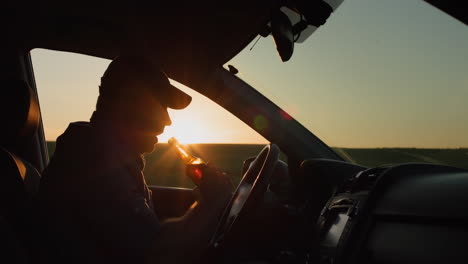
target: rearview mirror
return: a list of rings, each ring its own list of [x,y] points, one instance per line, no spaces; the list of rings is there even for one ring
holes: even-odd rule
[[[288,61],[291,57],[293,53],[294,49],[294,40],[293,27],[291,22],[286,14],[279,10],[273,12],[271,19],[271,27],[272,35],[276,45],[277,50],[283,62]]]

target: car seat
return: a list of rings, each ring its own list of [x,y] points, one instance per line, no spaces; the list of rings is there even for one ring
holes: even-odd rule
[[[0,131],[0,263],[30,263],[33,237],[32,214],[33,198],[39,187],[40,174],[32,164],[22,158],[31,146],[35,134],[39,125],[39,111],[37,99],[34,92],[26,82],[21,80],[8,80],[3,82],[3,87],[0,106],[0,119],[2,123]]]

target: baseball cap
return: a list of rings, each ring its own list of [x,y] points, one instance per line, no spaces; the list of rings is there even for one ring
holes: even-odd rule
[[[140,80],[150,85],[150,92],[155,95],[156,98],[166,106],[173,109],[182,109],[188,106],[193,98],[174,86],[170,84],[169,79],[162,69],[154,63],[142,56],[132,55],[123,55],[115,58],[108,66],[101,79],[100,94],[104,96],[115,96],[138,92],[138,87],[130,87],[130,85],[124,85],[132,82],[134,80]]]

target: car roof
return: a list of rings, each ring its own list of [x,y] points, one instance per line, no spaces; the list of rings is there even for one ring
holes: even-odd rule
[[[210,0],[206,1],[138,1],[121,2],[116,1],[88,2],[53,2],[49,1],[30,3],[27,8],[12,3],[3,10],[9,27],[8,39],[15,44],[28,49],[41,48],[71,52],[111,59],[122,53],[140,52],[161,65],[169,76],[183,83],[191,75],[199,75],[201,71],[224,64],[243,49],[258,33],[268,23],[270,11],[276,1],[247,1],[249,0],[219,2]]]
[[[15,47],[22,47],[26,49],[41,48],[78,53],[104,58],[111,59],[122,53],[140,52],[160,64],[170,78],[189,86],[200,86],[211,69],[224,64],[237,54],[261,32],[266,28],[271,10],[280,6],[281,1],[263,0],[250,1],[244,0],[219,2],[213,0],[191,1],[146,1],[142,0],[126,1],[35,1],[25,6],[22,2],[6,3],[3,9],[2,23],[8,25],[5,38]],[[442,3],[435,0],[424,0],[464,22],[468,22],[466,9],[461,8],[455,1]]]

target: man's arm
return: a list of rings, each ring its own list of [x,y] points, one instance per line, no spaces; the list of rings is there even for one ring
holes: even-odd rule
[[[148,253],[147,263],[189,263],[199,258],[208,246],[217,226],[220,217],[224,209],[232,195],[233,187],[230,178],[224,173],[212,167],[208,167],[203,171],[204,175],[199,189],[194,190],[199,192],[199,200],[193,204],[184,216],[167,220],[161,224],[161,229],[155,242]]]

